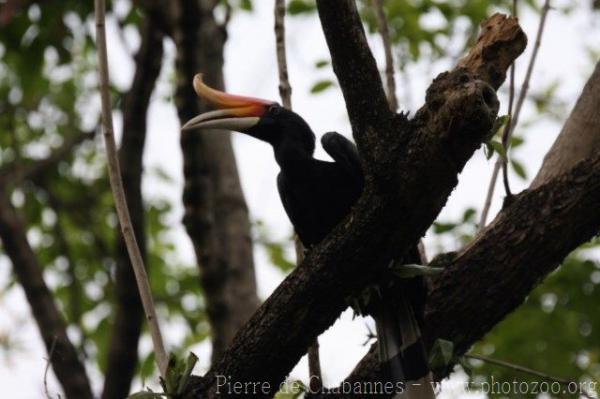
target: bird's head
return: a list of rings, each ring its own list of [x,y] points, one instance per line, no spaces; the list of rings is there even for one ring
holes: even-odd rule
[[[255,98],[229,94],[209,87],[203,82],[201,73],[194,76],[193,84],[196,94],[217,109],[196,116],[183,125],[182,131],[189,131],[197,129],[217,129],[240,132],[270,143],[276,148],[284,142],[296,142],[311,152],[314,150],[315,142],[314,134],[306,122],[297,114],[272,101]]]

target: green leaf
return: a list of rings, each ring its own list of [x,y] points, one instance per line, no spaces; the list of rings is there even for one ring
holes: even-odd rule
[[[473,371],[471,366],[468,362],[466,358],[463,356],[458,359],[458,363],[462,368],[469,378],[471,378],[473,374]]]
[[[330,64],[330,61],[326,59],[322,59],[315,62],[315,67],[318,69],[324,68]]]
[[[489,141],[490,146],[492,147],[494,151],[498,153],[501,158],[506,159],[507,155],[506,151],[504,147],[501,142],[494,140],[490,140],[492,141]]]
[[[491,132],[490,137],[494,137],[502,132],[504,127],[508,121],[508,115],[504,115],[497,117],[492,128]]]
[[[454,357],[454,345],[451,341],[443,339],[437,339],[434,344],[430,352],[429,359],[429,365],[432,370],[437,370],[445,368],[450,365]]]
[[[300,397],[304,393],[308,391],[307,387],[299,380],[295,380],[291,381],[287,381],[281,386],[281,390],[275,395],[275,399],[296,399]]]
[[[473,208],[468,208],[464,211],[463,216],[463,222],[467,222],[472,221],[474,217],[476,214],[476,210]]]
[[[132,394],[127,397],[129,399],[161,399],[166,397],[166,394],[162,393],[158,393],[152,392],[148,387],[148,391],[142,391],[135,393]]]
[[[524,139],[518,136],[515,136],[513,135],[510,140],[510,148],[516,148],[520,146],[524,143]]]
[[[451,231],[457,227],[457,224],[453,223],[434,222],[433,225],[433,232],[436,234],[442,234]]]
[[[247,11],[251,11],[253,10],[253,6],[251,0],[241,0],[239,5],[241,10]]]
[[[164,384],[164,391],[167,393],[175,393],[177,388],[180,375],[180,371],[181,365],[179,360],[175,354],[170,354],[165,378],[162,380]]]
[[[313,85],[310,90],[311,93],[314,94],[322,92],[327,89],[333,86],[333,81],[329,80],[320,80]]]
[[[514,171],[518,176],[524,180],[527,178],[526,170],[525,169],[523,165],[519,162],[513,159],[512,158],[510,162]]]
[[[178,387],[177,394],[182,394],[186,387],[194,367],[198,361],[198,357],[192,352],[190,352],[186,360],[185,367],[180,378]]]
[[[265,247],[269,254],[269,258],[273,265],[277,267],[284,272],[288,272],[294,268],[297,265],[286,257],[284,245],[281,243],[269,242],[265,243]]]
[[[142,380],[142,384],[153,374],[154,370],[155,360],[155,356],[154,352],[150,352],[141,362],[140,367],[139,374],[140,372],[140,379]]]
[[[310,13],[316,11],[316,4],[314,1],[300,0],[293,0],[288,3],[287,12],[291,15],[296,15],[306,13]]]

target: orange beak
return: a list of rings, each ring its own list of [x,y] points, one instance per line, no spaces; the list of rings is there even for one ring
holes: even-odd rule
[[[194,117],[183,125],[182,131],[197,129],[220,129],[238,131],[242,132],[247,129],[254,126],[259,122],[260,118],[274,102],[255,98],[229,94],[212,88],[206,85],[202,79],[202,74],[196,74],[193,81],[193,86],[198,96],[202,98],[216,108],[216,110],[207,112]]]

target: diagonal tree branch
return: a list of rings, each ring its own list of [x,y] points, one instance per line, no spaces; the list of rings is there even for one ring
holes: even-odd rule
[[[427,314],[427,326],[429,344],[437,337],[451,337],[458,354],[463,353],[509,313],[522,303],[529,292],[573,250],[596,234],[600,227],[600,215],[597,211],[600,205],[600,156],[582,162],[569,172],[533,190],[527,190],[517,195],[515,204],[504,210],[485,231],[459,254],[458,258],[447,267],[442,275],[435,279]],[[457,287],[471,287],[474,283],[487,288],[484,292],[480,290],[457,290]]]
[[[550,185],[555,183],[557,178],[562,174],[569,173],[574,166],[587,159],[589,163],[600,147],[600,120],[596,111],[600,105],[600,63],[597,63],[596,67],[584,88],[575,106],[556,141],[547,155],[540,171],[530,186],[530,190],[536,189],[546,183]],[[372,349],[368,355],[359,363],[347,381],[362,381],[377,380],[379,371],[376,357]],[[486,264],[493,261],[497,253],[502,253],[503,248],[498,248],[488,254],[489,260],[484,258],[480,261]],[[548,265],[544,270],[552,270],[565,255],[560,253],[554,256],[554,265]],[[512,221],[503,225],[507,228],[503,235],[508,238],[513,233],[511,226],[517,222]],[[524,263],[518,266],[521,270],[528,269],[526,273],[531,275],[530,264]],[[497,301],[501,302],[505,299],[502,292],[497,291]],[[553,240],[562,241],[562,236],[559,240],[550,236],[548,245],[552,245]],[[473,244],[464,254],[475,250],[477,246]],[[538,274],[537,281],[541,281],[546,274]],[[521,277],[515,274],[516,284],[521,282]],[[534,246],[533,242],[525,241],[524,246]],[[504,278],[503,270],[499,270],[498,278]],[[462,312],[462,309],[455,308],[455,312]],[[546,206],[552,206],[552,198]],[[496,220],[500,220],[500,216],[508,210],[504,210]],[[447,339],[454,340],[449,335]],[[527,235],[527,239],[534,237]],[[460,290],[461,285],[455,289]],[[481,237],[485,237],[486,231]],[[523,296],[529,293],[521,293]],[[524,296],[519,300],[525,300]],[[560,207],[559,203],[554,206]],[[451,313],[448,317],[453,317]]]
[[[113,132],[112,111],[109,90],[108,61],[105,28],[105,5],[104,0],[95,0],[95,18],[98,65],[102,111],[103,136],[105,140],[110,182],[120,226],[135,274],[137,284],[153,344],[157,365],[161,375],[166,378],[166,373],[168,360],[156,314],[148,279],[144,266],[144,262],[137,243],[135,233],[132,226],[122,182],[117,150]]]
[[[584,160],[568,173],[555,178],[540,187],[524,191],[515,197],[515,202],[501,212],[496,219],[479,238],[458,254],[456,258],[445,266],[443,274],[435,278],[427,306],[425,335],[426,343],[430,347],[436,339],[441,338],[454,342],[456,356],[462,355],[507,315],[522,303],[533,288],[573,250],[600,231],[600,214],[596,211],[600,206],[600,156],[592,159]],[[376,353],[372,348],[346,380],[346,385],[358,381],[379,381],[380,371]],[[447,369],[438,371],[438,378],[444,377],[451,372],[451,366]],[[352,395],[333,395],[333,397],[349,397]]]
[[[376,63],[367,42],[361,20],[356,8],[355,0],[341,0],[337,1],[317,0],[318,12],[332,58],[332,65],[341,86],[352,127],[355,140],[368,166],[376,161],[377,153],[387,141],[386,133],[390,133],[390,126],[386,125],[390,120],[392,113],[389,108]]]
[[[136,67],[132,85],[126,96],[123,111],[123,134],[119,154],[119,161],[122,168],[122,178],[133,227],[142,256],[146,259],[146,243],[144,227],[144,207],[141,189],[141,184],[143,167],[142,162],[146,133],[146,121],[148,108],[153,90],[161,69],[163,57],[162,34],[150,16],[146,15],[141,28],[141,46],[135,58]],[[143,318],[143,310],[136,284],[135,277],[123,238],[119,236],[116,253],[116,272],[115,276],[116,306],[108,351],[108,359],[102,398],[107,399],[119,399],[128,395],[138,360],[138,344]]]
[[[600,152],[600,110],[600,60],[587,82],[574,108],[570,114],[553,146],[546,155],[542,166],[530,186],[536,187],[571,168],[580,161],[591,157]]]
[[[217,397],[217,376],[226,376],[234,382],[262,381],[269,387],[261,396],[269,396],[295,364],[315,337],[329,327],[346,307],[346,298],[355,294],[367,285],[378,280],[389,260],[403,256],[409,247],[413,247],[438,214],[457,181],[457,175],[491,128],[498,106],[494,90],[477,76],[488,78],[493,87],[498,87],[506,73],[498,66],[508,65],[524,50],[526,38],[514,20],[499,16],[489,20],[496,24],[484,33],[505,39],[506,30],[511,31],[510,40],[503,41],[503,47],[487,55],[488,64],[480,63],[477,75],[471,71],[471,64],[440,75],[428,90],[426,104],[411,122],[401,115],[377,124],[383,129],[388,128],[385,145],[378,145],[376,164],[370,166],[374,174],[367,178],[367,187],[350,216],[335,229],[323,243],[309,253],[305,261],[290,274],[240,332],[221,360],[202,381],[202,386],[190,391],[190,398],[200,391],[208,390],[208,397]],[[358,41],[349,40],[345,32],[335,30],[328,40],[351,43],[344,51],[360,53],[356,58],[365,50]],[[342,9],[349,5],[345,1],[336,15],[356,21],[355,8]],[[475,53],[494,45],[492,40],[483,40],[473,49]],[[390,114],[384,95],[382,115]],[[347,27],[349,22],[335,19],[336,24]],[[353,62],[344,67],[353,70]],[[328,7],[321,2],[318,7]]]
[[[54,301],[53,296],[43,279],[42,268],[33,250],[27,241],[24,221],[10,202],[4,187],[0,186],[0,236],[5,250],[13,265],[13,269],[20,284],[23,288],[44,343],[53,369],[64,391],[67,398],[78,399],[93,398],[89,380],[83,362],[79,359],[77,351],[68,338],[66,331],[66,324],[59,311]]]

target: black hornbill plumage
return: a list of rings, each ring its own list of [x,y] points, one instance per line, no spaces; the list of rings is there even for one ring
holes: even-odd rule
[[[326,133],[321,140],[323,148],[333,158],[334,163],[314,159],[315,136],[308,124],[297,114],[280,106],[274,102],[253,98],[232,95],[212,89],[203,83],[201,74],[194,77],[194,87],[198,95],[213,105],[217,110],[204,113],[190,120],[183,126],[182,130],[203,129],[218,129],[238,131],[267,142],[273,146],[275,158],[281,170],[277,178],[278,191],[287,214],[304,246],[308,249],[322,241],[335,226],[348,215],[363,190],[364,180],[360,159],[355,145],[343,136],[334,132]],[[390,381],[415,381],[428,373],[425,356],[417,322],[421,320],[424,301],[424,289],[422,276],[382,288],[382,292],[393,289],[405,290],[411,296],[404,301],[403,295],[392,295],[395,306],[391,306],[386,297],[376,304],[376,309],[372,312],[376,320],[382,358],[388,370]],[[408,337],[416,342],[406,343]],[[423,397],[416,394],[409,397]]]

